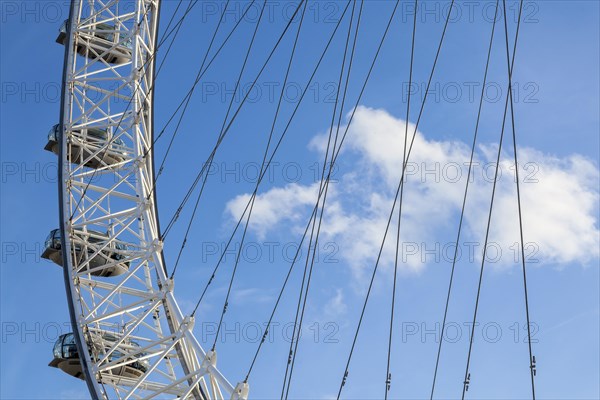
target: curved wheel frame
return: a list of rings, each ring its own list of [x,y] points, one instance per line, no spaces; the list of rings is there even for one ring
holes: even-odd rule
[[[173,295],[173,282],[168,279],[162,250],[154,186],[153,141],[153,87],[160,0],[72,0],[67,31],[60,123],[59,180],[60,223],[65,283],[71,319],[84,374],[92,398],[156,398],[239,399],[248,397],[248,386],[244,382],[234,388],[216,368],[216,354],[204,351],[192,332],[194,321],[183,315]],[[92,127],[106,129],[110,134],[104,144],[79,153],[88,160],[71,160],[72,134]],[[123,161],[107,164],[103,155],[118,138],[124,143]],[[97,268],[110,268],[118,263],[127,263],[126,272],[116,276],[100,277]],[[139,377],[118,375],[122,367],[135,363],[145,366]],[[90,260],[103,256],[108,250],[119,253],[119,260],[107,257],[105,266],[92,266]],[[108,239],[99,243],[89,241],[89,232],[104,232]],[[89,158],[95,158],[98,168],[88,168]],[[74,251],[84,246],[87,251]]]

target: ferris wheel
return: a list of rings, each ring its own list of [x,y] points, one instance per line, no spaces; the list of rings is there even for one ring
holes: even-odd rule
[[[217,369],[216,354],[204,350],[193,334],[194,319],[184,317],[173,295],[173,282],[166,273],[157,217],[154,167],[152,158],[154,77],[160,2],[144,0],[125,2],[72,0],[68,17],[61,28],[56,41],[65,46],[63,85],[60,122],[50,130],[46,149],[55,153],[59,161],[60,224],[48,237],[42,257],[52,260],[63,268],[73,332],[60,337],[54,347],[54,359],[49,364],[86,381],[92,398],[154,398],[158,396],[205,399],[245,399],[249,393],[245,382],[234,387]]]
[[[65,51],[60,118],[50,131],[45,149],[57,155],[59,168],[59,226],[48,235],[42,257],[62,266],[73,332],[60,336],[54,347],[50,365],[86,382],[92,398],[147,399],[155,398],[246,399],[249,394],[248,377],[232,383],[218,370],[216,349],[206,351],[194,335],[194,315],[184,315],[175,298],[173,274],[167,272],[163,250],[164,235],[158,220],[155,165],[154,94],[157,61],[160,0],[72,0],[68,18],[61,27],[56,41],[65,46]],[[336,133],[329,161],[329,172],[323,169],[318,200],[312,215],[311,242],[320,212],[322,217],[331,171],[345,137]],[[353,32],[355,45],[363,2],[348,0],[343,13],[350,15],[346,51]],[[341,78],[347,73],[348,84],[354,48],[343,55]],[[247,208],[251,212],[259,182],[265,174],[261,166],[261,176]],[[381,47],[381,42],[361,91],[361,96]],[[346,383],[353,344],[340,388]],[[297,5],[293,19],[309,0],[302,0]],[[467,364],[464,387],[468,390],[470,375]],[[405,141],[404,168],[410,154]],[[536,359],[531,356],[532,386]],[[388,358],[387,391],[391,379]],[[395,7],[385,32],[397,11]]]

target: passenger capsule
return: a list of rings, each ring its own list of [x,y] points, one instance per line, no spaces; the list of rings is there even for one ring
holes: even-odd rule
[[[100,232],[92,231],[86,232],[75,232],[75,237],[73,249],[74,253],[74,264],[81,265],[87,260],[86,270],[90,270],[91,275],[103,277],[115,276],[120,275],[128,271],[130,265],[130,261],[123,261],[126,257],[127,246],[123,244],[112,241],[102,250],[97,255],[93,256],[97,249],[103,247],[109,239],[107,235]],[[55,229],[50,232],[45,242],[44,250],[41,257],[52,261],[63,267],[62,250],[62,242],[60,229]]]
[[[92,59],[102,58],[107,62],[113,64],[122,64],[131,60],[132,50],[132,42],[130,38],[124,37],[115,26],[104,23],[93,24],[89,29],[81,28],[78,32],[78,36],[76,42],[76,49],[77,53],[85,57]],[[56,40],[57,43],[64,45],[68,44],[67,31],[67,25],[69,21],[65,20],[59,30],[59,34]]]
[[[58,368],[70,375],[81,379],[85,379],[75,341],[74,333],[62,334],[55,343],[53,350],[53,359],[48,365],[52,367]],[[118,348],[111,353],[107,359],[107,363],[123,359],[117,363],[122,364],[109,370],[111,374],[135,379],[141,377],[148,369],[148,362],[145,360],[139,361],[131,357],[127,359],[126,354],[132,353],[135,354],[135,349],[141,347],[136,342],[128,341],[127,344],[121,344],[122,349]],[[117,338],[111,335],[106,334],[102,335],[92,335],[95,340],[90,349],[93,357],[98,357],[101,359],[117,340]],[[144,353],[138,353],[137,356],[144,356]]]
[[[107,130],[93,127],[90,128],[73,130],[67,139],[68,145],[68,152],[67,156],[69,161],[76,164],[80,164],[92,168],[97,168],[107,165],[111,165],[124,161],[127,155],[125,144],[120,138],[115,138],[111,139]],[[44,149],[50,151],[58,155],[60,150],[60,127],[57,123],[50,130],[48,134],[48,141]]]

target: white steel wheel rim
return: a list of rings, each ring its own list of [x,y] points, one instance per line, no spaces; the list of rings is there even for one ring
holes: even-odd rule
[[[59,195],[61,246],[65,284],[72,325],[84,375],[92,398],[150,398],[171,397],[213,399],[247,397],[248,387],[244,382],[234,388],[216,368],[216,355],[212,352],[206,353],[193,334],[193,319],[184,317],[173,295],[173,283],[167,275],[162,250],[154,186],[153,139],[153,79],[160,4],[160,0],[131,0],[131,11],[117,0],[72,0],[67,30],[59,136]],[[82,166],[87,160],[70,160],[73,133],[100,126],[111,132],[102,146],[92,147],[79,156],[95,160],[99,168],[94,169]],[[126,38],[107,47],[94,39],[93,32],[101,23],[115,26],[113,37]],[[126,157],[108,165],[105,156],[117,138],[124,142]],[[144,363],[146,370],[138,377],[126,377],[118,372],[136,362]],[[92,274],[112,266],[117,267],[125,262],[129,263],[119,276],[100,277]],[[131,60],[113,62],[123,54],[122,47],[126,40],[131,40]],[[90,232],[105,232],[107,239],[97,243],[89,243]],[[104,259],[105,265],[94,266],[91,259]],[[119,254],[120,260],[113,260],[105,254]],[[86,56],[80,54],[83,45]]]

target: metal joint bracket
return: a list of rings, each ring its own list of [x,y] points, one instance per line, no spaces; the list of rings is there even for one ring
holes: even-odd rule
[[[130,82],[135,82],[139,81],[140,77],[141,77],[141,73],[138,69],[134,68],[133,67],[131,73],[130,78]]]
[[[147,210],[151,209],[152,205],[152,201],[150,199],[143,197],[145,198],[140,199],[138,208],[140,212],[143,212]]]
[[[157,239],[156,239],[152,241],[152,242],[149,249],[150,251],[150,253],[158,253],[162,251],[163,247],[163,243],[161,240]]]
[[[173,292],[174,288],[174,281],[172,278],[167,280],[160,286],[160,292],[162,295],[162,299],[166,298],[167,294]]]
[[[216,351],[212,350],[207,352],[205,357],[202,363],[202,368],[204,369],[208,369],[208,366],[216,367],[217,360],[217,356]]]
[[[137,170],[144,168],[145,164],[144,158],[146,158],[142,155],[140,155],[133,159],[132,163],[134,167],[134,169],[138,169]]]
[[[186,316],[182,321],[179,327],[179,330],[182,335],[187,331],[192,331],[194,326],[195,320],[195,318],[191,316]]]
[[[249,386],[247,382],[241,382],[236,385],[236,386],[233,393],[232,392],[231,400],[247,400],[249,392]]]

